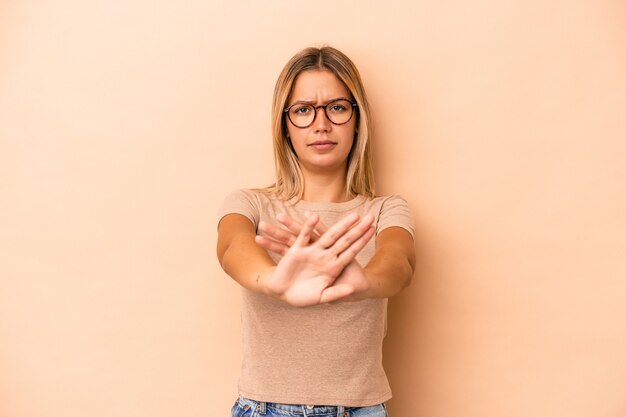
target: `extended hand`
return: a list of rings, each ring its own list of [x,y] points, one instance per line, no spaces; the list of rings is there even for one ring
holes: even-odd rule
[[[368,289],[369,285],[366,275],[360,265],[356,262],[355,257],[374,235],[373,216],[367,215],[361,219],[354,213],[349,215],[330,228],[322,224],[317,215],[310,216],[303,225],[280,213],[277,218],[288,230],[281,229],[263,222],[258,227],[266,236],[257,236],[256,240],[258,244],[268,250],[283,256],[273,273],[268,276],[264,282],[267,288],[280,298],[294,305],[305,306],[334,301]]]

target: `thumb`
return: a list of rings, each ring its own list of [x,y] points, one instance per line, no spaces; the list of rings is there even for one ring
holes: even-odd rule
[[[320,299],[320,303],[327,303],[341,299],[350,295],[355,291],[352,285],[345,283],[331,286],[322,291]]]

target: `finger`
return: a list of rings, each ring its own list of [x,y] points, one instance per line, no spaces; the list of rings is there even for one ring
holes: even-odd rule
[[[320,217],[320,220],[316,226],[316,228],[315,229],[319,236],[318,237],[320,236],[328,230],[328,228],[323,222]],[[310,216],[311,212],[307,211],[305,211],[305,215],[308,216]]]
[[[368,230],[358,239],[355,241],[346,249],[340,254],[338,256],[338,260],[340,264],[344,266],[348,265],[367,244],[375,234],[375,230],[374,226],[370,226]]]
[[[359,215],[356,213],[350,213],[330,228],[319,238],[318,243],[322,248],[328,248],[331,246],[353,226],[359,219]]]
[[[352,285],[343,283],[331,286],[325,289],[321,294],[320,303],[327,303],[335,301],[350,295],[354,292],[354,288]]]
[[[368,232],[368,230],[372,225],[374,218],[370,213],[362,218],[359,222],[345,233],[332,245],[328,249],[336,255],[340,254],[344,251],[363,235]]]
[[[301,246],[299,247],[306,246],[310,242],[313,231],[315,227],[319,220],[319,216],[314,213],[306,220],[293,246]]]
[[[255,236],[255,241],[258,245],[271,252],[284,256],[288,250],[289,246],[283,244],[272,240],[267,238],[263,236],[259,236]]]
[[[274,240],[282,243],[288,246],[290,246],[295,242],[297,234],[291,233],[273,225],[269,224],[265,222],[260,222],[258,227],[260,231]]]
[[[288,229],[292,234],[298,235],[302,228],[302,224],[294,220],[289,216],[283,213],[279,213],[276,217],[278,221]],[[310,217],[308,214],[306,218]]]
[[[289,216],[283,213],[279,213],[277,216],[277,220],[282,224],[295,236],[299,234],[301,230],[303,225]],[[316,241],[323,232],[325,231],[323,223],[321,221],[314,227],[314,232],[311,236],[311,241]],[[311,213],[307,211],[305,214],[307,218],[310,217]]]

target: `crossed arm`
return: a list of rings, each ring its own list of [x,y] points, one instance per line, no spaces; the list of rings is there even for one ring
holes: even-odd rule
[[[354,258],[374,235],[373,215],[360,216],[351,213],[329,229],[321,223],[318,216],[313,213],[303,225],[284,215],[277,217],[285,229],[262,223],[258,226],[265,236],[257,236],[252,222],[244,216],[237,214],[230,214],[221,219],[219,226],[217,251],[219,260],[225,272],[247,289],[279,299],[296,306],[307,306],[339,300],[354,301],[369,298],[383,298],[392,296],[408,285],[413,274],[415,264],[413,239],[407,231],[398,227],[390,227],[379,233],[376,239],[376,251],[369,263],[363,269]],[[266,250],[283,255],[278,265],[271,259]]]

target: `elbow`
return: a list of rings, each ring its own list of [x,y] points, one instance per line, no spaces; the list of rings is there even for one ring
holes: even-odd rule
[[[405,287],[407,287],[411,285],[411,281],[413,281],[413,277],[415,274],[415,254],[413,251],[406,259],[406,282]]]
[[[398,264],[399,268],[395,272],[395,279],[388,282],[392,285],[387,286],[387,292],[385,295],[385,297],[389,298],[401,292],[405,289],[411,284],[414,273],[414,271],[410,263],[407,258],[407,260]]]
[[[409,270],[405,275],[402,287],[402,289],[409,287],[412,282],[413,278],[413,271],[414,270],[410,269]]]
[[[229,268],[232,249],[231,251],[231,245],[218,245],[217,250],[217,255],[218,261],[223,271],[230,275],[229,272]]]
[[[407,287],[412,283],[413,277],[415,273],[415,261],[416,260],[407,258],[405,263],[403,275],[404,277],[402,288],[403,289]]]
[[[226,247],[222,247],[218,244],[216,252],[217,252],[217,258],[219,263],[223,270],[225,270],[225,264],[226,254],[228,250],[228,248]]]
[[[412,282],[413,278],[413,274],[411,273],[412,274],[407,274],[407,275],[404,281],[402,289],[403,288],[409,287]]]

